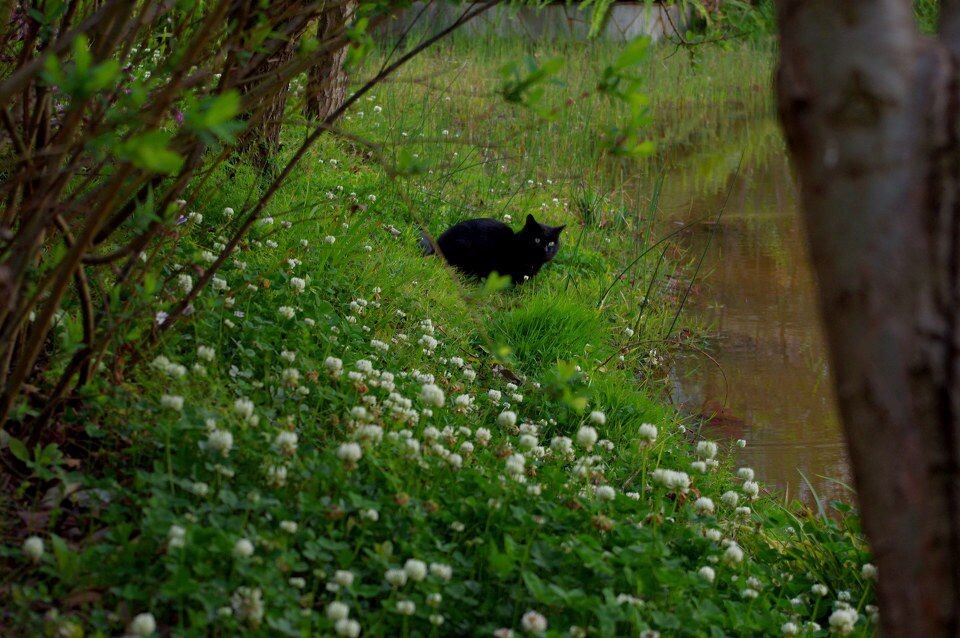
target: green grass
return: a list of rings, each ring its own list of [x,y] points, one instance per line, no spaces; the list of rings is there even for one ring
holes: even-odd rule
[[[490,635],[500,627],[522,633],[525,613],[536,611],[550,623],[546,635],[778,635],[784,623],[795,622],[804,635],[824,635],[834,606],[853,606],[858,636],[872,634],[873,581],[860,573],[869,557],[852,513],[823,521],[782,505],[775,493],[749,497],[751,485],[734,474],[732,444],[721,444],[714,467],[699,471],[696,429],[661,401],[662,367],[649,357],[677,308],[669,290],[655,285],[641,322],[637,317],[656,254],[641,261],[597,304],[624,266],[656,238],[632,170],[656,172],[637,162],[603,165],[591,146],[596,130],[618,114],[584,102],[552,123],[526,127],[529,115],[492,98],[496,67],[526,47],[512,42],[491,42],[474,51],[460,42],[433,53],[351,112],[346,128],[382,142],[385,156],[411,145],[435,167],[420,180],[392,179],[347,142],[329,138],[314,150],[270,208],[275,223],[259,225],[222,275],[227,289],[204,291],[187,321],[167,334],[150,368],[108,371],[113,382],[88,388],[82,408],[68,415],[63,426],[78,434],[74,448],[42,453],[15,497],[22,511],[35,513],[0,545],[3,625],[19,635],[121,635],[137,613],[152,613],[164,635],[333,635],[338,601],[368,636]],[[491,294],[454,276],[439,260],[418,254],[419,222],[434,232],[466,216],[512,214],[518,221],[527,210],[568,227],[558,260],[521,288]],[[660,135],[679,135],[686,115],[735,106],[733,96],[752,95],[750,64],[768,70],[770,61],[754,50],[740,50],[703,59],[697,71],[661,50],[651,60],[651,105]],[[219,174],[195,208],[205,216],[166,249],[163,275],[171,285],[232,224],[223,207],[237,208],[260,186],[243,166]],[[560,104],[610,48],[559,44],[531,52],[573,59],[550,98]],[[579,188],[608,194],[583,226],[573,199]],[[690,490],[666,488],[653,479],[657,468],[689,472]],[[26,533],[40,535],[48,550],[34,563],[20,548]],[[452,101],[412,80],[427,77],[461,93]],[[443,406],[431,404],[422,389],[432,382],[444,392]],[[592,447],[576,441],[583,427],[595,427],[600,440]],[[657,425],[656,441],[645,443],[637,434],[644,422]],[[391,585],[386,573],[407,565],[408,583]],[[45,492],[49,484],[76,486],[66,499]],[[168,290],[150,302],[159,311],[174,298]],[[330,374],[329,357],[343,361],[342,374]],[[713,500],[713,512],[694,506],[700,496]],[[440,565],[425,575],[412,559]],[[183,398],[183,409],[173,409],[163,395]],[[720,497],[737,493],[740,511]],[[398,613],[412,601],[413,615]]]

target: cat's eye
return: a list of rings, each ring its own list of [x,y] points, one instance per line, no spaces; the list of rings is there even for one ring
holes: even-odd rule
[[[541,242],[540,238],[535,238],[535,242],[536,244],[540,244]]]

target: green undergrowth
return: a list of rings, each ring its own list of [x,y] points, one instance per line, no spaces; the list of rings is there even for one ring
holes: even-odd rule
[[[446,144],[462,131],[419,110],[412,94],[386,87],[350,112],[357,133],[426,134],[440,140],[415,152],[444,163],[416,179],[390,178],[361,147],[331,136],[310,153],[239,251],[142,368],[109,370],[112,384],[87,388],[82,408],[64,417],[93,453],[79,461],[53,449],[19,452],[33,472],[17,491],[25,524],[0,547],[6,571],[0,578],[4,625],[19,635],[144,635],[152,619],[161,635],[277,635],[464,636],[470,635],[627,636],[827,635],[830,628],[858,635],[872,634],[873,575],[855,516],[841,507],[828,520],[782,504],[749,469],[733,466],[733,442],[710,442],[662,400],[664,334],[676,313],[676,295],[664,285],[648,286],[654,259],[623,269],[655,240],[641,202],[619,217],[608,201],[595,219],[584,220],[575,202],[578,184],[528,161],[458,162],[483,156],[481,145]],[[528,283],[514,290],[463,281],[417,247],[421,224],[433,233],[466,216],[506,216],[516,227],[529,211],[548,223],[568,223],[559,257]],[[240,164],[223,168],[168,248],[152,309],[164,313],[176,289],[192,285],[205,257],[231,226],[262,183]],[[288,131],[287,153],[302,132]]]

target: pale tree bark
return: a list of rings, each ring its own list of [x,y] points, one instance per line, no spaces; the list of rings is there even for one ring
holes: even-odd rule
[[[864,528],[873,549],[880,574],[879,593],[882,633],[887,636],[960,636],[960,210],[960,105],[956,57],[952,54],[960,40],[956,1],[945,2],[940,40],[922,38],[915,29],[911,0],[777,0],[781,55],[777,84],[780,114],[800,184],[805,223],[819,285],[821,306]]]
[[[322,120],[337,109],[345,101],[349,84],[349,76],[344,66],[349,46],[345,46],[332,51],[311,68],[308,74],[307,97],[304,109],[305,117]],[[356,0],[343,0],[332,4],[321,13],[317,23],[317,39],[322,43],[341,33],[353,18],[357,4]]]

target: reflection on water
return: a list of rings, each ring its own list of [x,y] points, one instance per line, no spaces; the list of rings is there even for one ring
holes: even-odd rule
[[[849,484],[850,478],[831,388],[825,348],[816,311],[812,276],[797,208],[797,196],[776,126],[767,118],[740,121],[740,134],[721,146],[684,155],[668,170],[661,202],[670,227],[691,222],[720,209],[729,189],[731,195],[721,218],[694,223],[682,236],[682,242],[693,257],[707,249],[697,285],[686,310],[715,329],[708,356],[694,353],[680,359],[671,374],[672,399],[686,411],[711,418],[704,427],[705,437],[745,438],[749,445],[739,452],[740,463],[753,467],[762,481],[787,491],[790,497],[812,502],[810,491],[799,472],[806,475],[821,497],[850,499],[848,492],[830,478]],[[741,150],[747,151],[739,175],[735,175]]]

